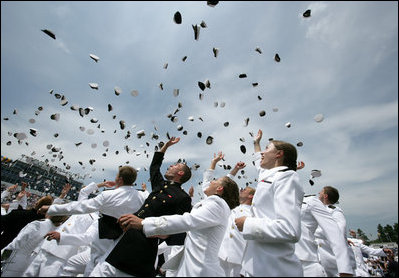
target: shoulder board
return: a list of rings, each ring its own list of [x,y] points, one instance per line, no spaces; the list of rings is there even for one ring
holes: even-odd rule
[[[333,209],[337,208],[336,207],[332,205],[328,205],[329,208]]]
[[[259,182],[270,183],[271,185],[272,182],[268,180],[262,180]]]
[[[308,194],[306,195],[303,196],[306,197],[316,196],[316,194]]]
[[[292,169],[287,168],[285,169],[280,170],[277,172],[284,172]]]

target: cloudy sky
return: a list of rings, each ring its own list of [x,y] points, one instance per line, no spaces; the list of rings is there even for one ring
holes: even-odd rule
[[[50,164],[82,175],[84,183],[114,179],[119,165],[130,165],[139,169],[137,183],[148,182],[148,170],[156,144],[167,141],[167,134],[181,138],[180,142],[167,150],[162,170],[179,159],[185,159],[189,166],[200,165],[184,188],[195,187],[195,200],[199,199],[199,183],[214,154],[222,150],[225,154],[225,161],[217,166],[216,177],[227,174],[222,164],[234,166],[240,160],[248,165],[237,181],[240,187],[247,185],[256,186],[256,173],[252,164],[253,142],[251,135],[263,130],[262,149],[271,137],[295,144],[302,142],[303,146],[298,147],[298,160],[305,161],[306,167],[299,172],[306,194],[317,194],[324,185],[334,186],[341,192],[340,205],[347,216],[348,228],[364,230],[370,238],[376,238],[376,226],[398,222],[398,3],[392,2],[221,2],[215,7],[208,6],[205,2],[15,2],[1,1],[1,155],[17,160],[23,154],[42,160],[48,160]],[[77,111],[71,110],[72,105],[82,108],[94,108],[82,118]],[[193,25],[200,25],[203,20],[207,28],[200,27],[199,40],[194,39]],[[322,175],[313,179],[313,186],[308,182],[313,169],[321,170]],[[197,84],[209,79],[211,87],[202,91]],[[182,24],[176,24],[172,18],[178,10],[182,16]],[[68,103],[64,107],[54,94],[62,95]],[[14,133],[25,133],[27,137],[19,142]],[[57,36],[54,40],[41,29],[51,30]],[[46,147],[50,144],[61,151],[53,153]],[[311,17],[303,18],[302,13],[311,8]],[[99,56],[98,63],[89,57],[90,53]],[[98,83],[98,90],[90,88],[89,83]],[[138,138],[136,132],[145,130],[145,136]],[[323,115],[322,122],[315,121],[315,115]],[[214,137],[212,144],[205,143],[208,136]],[[49,118],[59,112],[58,122]],[[219,48],[218,56],[214,57],[213,48]],[[30,134],[31,127],[37,131],[36,137]],[[281,62],[274,61],[275,53],[280,56]],[[176,117],[175,122],[168,118],[169,113]],[[125,121],[125,128],[121,130],[120,121]],[[241,144],[247,149],[245,155],[240,148]],[[259,113],[263,110],[267,113],[262,118]],[[122,92],[115,95],[116,86]],[[152,138],[152,134],[160,136],[158,140]],[[244,72],[247,78],[238,78]]]

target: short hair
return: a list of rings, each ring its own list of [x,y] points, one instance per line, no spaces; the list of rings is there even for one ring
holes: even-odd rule
[[[50,216],[50,219],[53,224],[57,227],[64,223],[70,216],[68,215],[61,215],[57,216]]]
[[[225,176],[221,178],[221,182],[223,187],[223,193],[221,197],[226,201],[230,209],[233,209],[239,205],[239,191],[238,186],[236,182],[230,178],[226,176]]]
[[[133,167],[129,166],[124,166],[119,168],[119,172],[118,174],[119,178],[122,178],[125,185],[132,185],[135,181],[137,176],[137,172]]]
[[[250,195],[254,195],[256,191],[257,190],[249,186],[246,187],[249,188],[249,193]]]
[[[339,199],[339,193],[337,189],[333,187],[329,186],[326,186],[322,189],[324,189],[324,194],[327,194],[328,198],[329,201],[333,204],[335,204]]]
[[[41,207],[45,205],[50,206],[53,202],[53,197],[49,195],[42,197],[36,202],[36,203],[34,207],[35,210],[39,210]]]
[[[297,171],[297,152],[296,148],[292,144],[282,141],[276,140],[272,140],[271,143],[273,143],[273,144],[277,150],[283,150],[284,153],[283,158],[283,165],[288,167],[291,170]]]
[[[181,171],[185,172],[184,173],[180,178],[180,183],[183,184],[188,181],[191,177],[191,171],[189,167],[185,164],[184,163],[180,163],[181,167]]]

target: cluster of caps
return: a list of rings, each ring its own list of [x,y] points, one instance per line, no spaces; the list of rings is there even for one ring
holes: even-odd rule
[[[92,107],[81,108],[77,105],[72,105],[71,110],[78,111],[80,116],[83,117],[93,111]],[[207,24],[202,20],[200,24],[192,25],[194,33],[194,39],[197,40],[199,39],[200,28],[207,28]],[[177,24],[182,24],[183,21],[182,14],[177,10],[173,16],[173,21]],[[203,92],[206,88],[211,89],[211,84],[208,79],[203,82],[198,81],[198,86]],[[179,106],[173,114],[169,114],[168,117],[173,123],[177,123],[178,119],[176,115],[182,106],[179,102]],[[62,106],[65,106],[68,102],[65,96],[60,94],[54,94],[55,97],[60,100]],[[20,141],[27,138],[26,134],[22,132],[16,133],[13,135]],[[42,29],[43,32],[55,40],[55,34],[51,31],[47,29]],[[324,117],[322,114],[317,114],[314,118],[315,121],[319,123],[323,121]],[[60,121],[60,113],[55,113],[50,116],[51,120]],[[90,53],[89,56],[96,64],[100,59],[97,55]],[[93,82],[88,84],[91,89],[98,90],[99,86],[98,83]],[[139,130],[136,134],[138,139],[140,139],[146,135],[144,130]],[[35,137],[38,135],[38,130],[34,128],[30,128],[29,133]],[[183,135],[187,135],[187,130],[183,130],[183,125],[177,124],[177,131],[183,131]],[[214,8],[218,3],[218,1],[207,1],[207,5]],[[213,47],[212,51],[215,58],[217,58],[219,53],[219,48]],[[114,91],[116,96],[118,96],[122,93],[122,89],[115,86]],[[279,54],[275,52],[274,61],[278,63],[282,61]],[[206,144],[212,144],[214,139],[211,135],[206,138]],[[126,125],[125,121],[121,120],[120,119],[119,124],[121,130],[125,129]],[[214,102],[215,107],[225,107],[225,102]],[[151,132],[151,139],[155,140],[159,140],[159,135]],[[303,17],[310,17],[311,13],[311,10],[307,10],[303,13]],[[138,90],[132,90],[130,94],[136,98],[139,94]],[[179,96],[179,89],[174,89],[172,94],[176,97]],[[254,49],[259,55],[263,53],[260,47],[258,46]],[[262,110],[259,113],[260,118],[266,116],[266,110]],[[240,145],[240,151],[244,154],[246,153],[246,149],[244,145]],[[89,135],[94,135],[94,130],[89,128],[86,133]],[[237,77],[242,78],[247,78],[247,73],[242,73]],[[245,118],[244,122],[244,126],[247,127],[249,123],[249,118]],[[98,123],[98,119],[93,118],[89,121],[92,123]],[[108,103],[108,112],[112,111],[113,109],[112,105]],[[44,109],[40,107],[35,113],[37,115]],[[103,144],[107,148],[109,146],[109,142],[105,140]],[[256,87],[260,84],[254,81],[251,86]],[[164,90],[163,83],[159,83],[159,89]],[[288,128],[291,128],[291,123],[288,122],[284,125]],[[55,152],[60,151],[60,149],[54,147],[51,151]],[[168,63],[164,63],[163,69],[168,69]],[[196,137],[200,138],[202,137],[202,133],[198,132]],[[225,127],[229,127],[229,122],[223,122]],[[297,145],[299,147],[303,146],[303,142],[298,142]],[[92,143],[91,146],[93,148],[97,147],[97,143]],[[126,139],[130,137],[130,131],[127,131]],[[184,56],[181,61],[185,62],[188,56]],[[190,116],[187,120],[194,121],[194,117]],[[35,119],[30,119],[29,122],[33,124],[35,123]],[[83,142],[79,142],[74,144],[79,147]],[[129,153],[130,149],[126,145],[125,150]],[[273,108],[273,112],[277,112],[279,108]],[[95,159],[90,160],[90,164],[94,164]],[[81,131],[85,131],[85,127],[80,127]],[[201,101],[204,95],[200,94],[200,99]],[[244,142],[246,140],[242,137],[240,141]],[[12,114],[17,114],[16,108]],[[53,136],[58,138],[58,132]],[[259,96],[258,96],[258,101],[263,99]],[[10,140],[7,144],[8,145],[12,144]],[[168,132],[166,137],[170,138]],[[193,168],[198,168],[199,166],[193,166]],[[316,177],[317,173],[311,176]],[[112,116],[115,120],[116,115]],[[4,120],[8,120],[8,118],[4,118]],[[97,128],[101,128],[99,124]],[[105,152],[102,156],[106,156]],[[150,146],[147,141],[147,146]],[[136,155],[140,154],[138,151]],[[49,93],[52,94],[53,90]],[[202,121],[201,117],[198,118]]]

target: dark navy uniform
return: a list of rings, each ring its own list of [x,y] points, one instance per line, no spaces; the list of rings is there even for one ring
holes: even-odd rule
[[[160,170],[164,155],[164,152],[155,152],[150,168],[150,172],[152,191],[140,209],[134,214],[140,218],[155,217],[165,215],[182,214],[191,210],[191,198],[181,187],[180,183],[164,180]],[[142,231],[132,229],[128,229],[106,259],[108,263],[120,270],[134,276],[155,276],[154,264],[157,256],[158,242],[158,238],[147,238]],[[167,245],[184,245],[185,233],[182,234],[172,235],[166,239]]]

